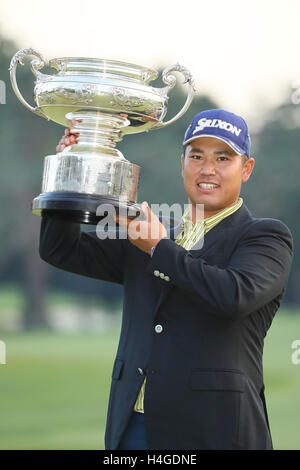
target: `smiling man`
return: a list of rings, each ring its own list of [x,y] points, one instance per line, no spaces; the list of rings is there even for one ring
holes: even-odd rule
[[[192,205],[199,204],[204,204],[204,218],[210,217],[224,209],[233,206],[237,203],[242,183],[248,180],[254,165],[254,159],[250,157],[250,138],[247,126],[243,119],[231,113],[220,110],[209,110],[196,116],[186,133],[184,141],[184,153],[182,157],[182,173],[185,189]],[[195,208],[192,215],[195,216]]]
[[[293,245],[291,232],[280,220],[269,218],[254,218],[240,196],[241,185],[249,179],[255,161],[250,156],[250,139],[247,125],[241,117],[223,110],[209,110],[201,113],[194,118],[184,137],[182,161],[182,175],[191,210],[184,212],[181,223],[168,233],[161,221],[153,214],[146,203],[142,204],[146,220],[118,220],[128,233],[128,239],[98,239],[94,232],[86,233],[80,231],[80,225],[43,217],[41,228],[40,254],[43,259],[57,267],[76,273],[124,285],[124,304],[120,340],[113,368],[105,439],[106,449],[136,450],[141,449],[191,450],[222,449],[273,449],[265,400],[262,362],[264,339],[284,294],[292,261]],[[67,132],[57,150],[62,150],[74,137]],[[204,204],[204,220],[198,217],[197,204]],[[141,236],[136,238],[137,227]]]

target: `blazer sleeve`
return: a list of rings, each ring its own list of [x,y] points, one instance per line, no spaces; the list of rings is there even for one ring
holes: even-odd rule
[[[293,255],[293,241],[291,233],[284,223],[276,219],[262,219],[250,226],[245,235],[241,238],[226,267],[222,268],[214,265],[210,265],[203,259],[193,257],[190,253],[170,239],[164,238],[157,245],[152,258],[147,266],[147,272],[153,276],[155,269],[170,277],[169,283],[182,289],[189,293],[213,314],[225,318],[235,319],[249,314],[267,304],[282,292],[287,282]],[[157,282],[165,282],[156,276]]]
[[[74,273],[98,279],[123,284],[124,261],[126,251],[125,244],[126,240],[107,238],[102,240],[98,238],[96,232],[81,232],[81,228],[79,223],[71,223],[61,220],[42,216],[40,235],[39,253],[41,258],[48,263],[58,268]]]

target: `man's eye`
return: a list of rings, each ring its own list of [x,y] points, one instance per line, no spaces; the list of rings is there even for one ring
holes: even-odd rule
[[[199,155],[191,155],[190,158],[194,159],[198,159],[203,158]]]
[[[218,158],[221,159],[229,160],[228,159],[228,157],[222,156]],[[221,160],[223,161],[225,160]]]

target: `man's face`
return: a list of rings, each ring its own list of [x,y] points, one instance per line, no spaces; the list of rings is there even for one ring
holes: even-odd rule
[[[204,218],[208,217],[227,207],[234,205],[237,201],[239,196],[242,182],[248,181],[254,165],[254,158],[249,158],[243,166],[243,157],[235,153],[229,145],[222,141],[213,137],[201,137],[191,142],[186,149],[185,156],[182,154],[182,173],[185,189],[192,205],[199,204],[204,204]],[[203,187],[203,183],[213,183],[217,186],[212,189]]]

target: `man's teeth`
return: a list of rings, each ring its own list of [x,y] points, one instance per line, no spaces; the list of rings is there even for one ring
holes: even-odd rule
[[[212,189],[218,187],[218,185],[213,184],[199,183],[198,186],[205,189]]]

